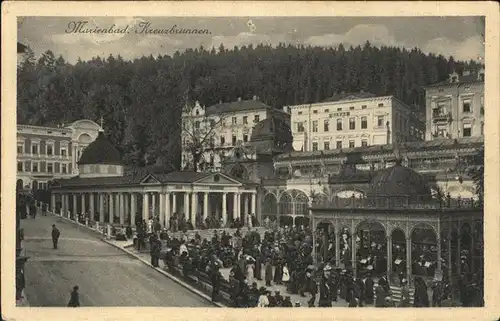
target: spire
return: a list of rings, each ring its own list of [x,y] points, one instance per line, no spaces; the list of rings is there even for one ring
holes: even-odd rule
[[[393,144],[393,151],[395,158],[396,165],[401,166],[402,162],[401,150],[400,149],[399,140],[397,137]]]
[[[100,127],[99,132],[104,132],[104,127],[103,129],[104,121],[104,120],[102,116],[101,115],[100,121],[100,125],[101,129]]]

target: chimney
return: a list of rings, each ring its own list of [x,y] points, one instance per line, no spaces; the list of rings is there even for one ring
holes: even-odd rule
[[[242,99],[241,97],[238,97],[238,98],[239,103]]]
[[[255,101],[259,98],[255,95],[253,97],[254,102]]]

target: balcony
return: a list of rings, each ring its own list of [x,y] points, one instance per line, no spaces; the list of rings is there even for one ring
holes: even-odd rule
[[[434,109],[432,115],[433,121],[434,123],[441,122],[451,122],[452,117],[450,112],[444,112],[438,109]]]

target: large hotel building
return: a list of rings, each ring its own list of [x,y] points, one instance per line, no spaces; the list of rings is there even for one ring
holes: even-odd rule
[[[396,141],[405,142],[423,140],[425,131],[424,116],[420,116],[414,113],[410,107],[393,96],[377,97],[370,93],[361,92],[357,94],[339,94],[324,102],[290,106],[294,150],[299,151],[310,151],[351,148],[378,145],[391,144]]]
[[[96,139],[101,126],[90,120],[78,120],[67,126],[51,127],[46,127],[27,125],[17,125],[17,187],[26,190],[46,189],[50,181],[54,179],[69,178],[78,175],[78,168],[77,163],[84,149],[92,142]]]

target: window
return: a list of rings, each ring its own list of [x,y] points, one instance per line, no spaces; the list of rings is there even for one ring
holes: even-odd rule
[[[34,144],[32,146],[32,154],[37,155],[38,155],[38,145]]]
[[[243,116],[243,124],[248,124],[248,116]]]
[[[336,141],[336,147],[337,149],[341,149],[342,147],[342,142],[343,141],[340,140]]]
[[[436,133],[435,136],[438,137],[446,137],[448,136],[447,132],[448,130],[448,126],[446,125],[438,125],[436,129]]]
[[[313,129],[312,127],[313,132],[318,132],[318,121],[313,121],[312,123],[313,127],[312,125]]]
[[[312,145],[312,149],[313,151],[317,151],[318,149],[318,143],[317,142],[313,142]]]
[[[61,173],[66,174],[67,172],[67,164],[61,164]]]
[[[367,147],[368,145],[368,141],[366,139],[362,139],[361,144],[362,147]]]
[[[337,108],[337,111],[342,111],[342,108]]]
[[[472,132],[472,125],[470,124],[463,124],[463,137],[470,137]]]
[[[232,117],[232,125],[236,125],[237,123],[237,117]]]
[[[233,146],[236,145],[237,139],[238,138],[234,135],[232,135],[232,144]]]
[[[349,128],[350,130],[354,130],[355,128],[355,119],[356,118],[353,117],[349,118]]]
[[[342,119],[337,119],[337,129],[338,131],[342,130]]]
[[[366,109],[367,107],[367,105],[363,105],[362,104],[361,109]]]
[[[353,106],[349,107],[349,110],[354,110],[355,108],[356,107]]]
[[[302,122],[298,122],[297,125],[297,132],[304,132],[304,123]]]
[[[243,142],[248,142],[248,136],[249,135],[245,134],[243,136]]]
[[[260,120],[260,116],[258,115],[254,115],[254,123],[258,123]]]
[[[377,126],[379,127],[383,127],[384,121],[384,116],[377,116]]]
[[[463,112],[466,113],[470,113],[471,111],[471,100],[468,99],[463,101]]]
[[[361,119],[361,129],[367,129],[367,118],[366,116],[362,116]]]
[[[379,103],[378,106],[379,107],[383,107],[385,105],[383,103]]]
[[[302,113],[304,112],[300,111],[299,110],[298,115],[302,115]]]
[[[67,148],[65,147],[61,147],[61,156],[66,156],[67,154]]]
[[[19,154],[23,154],[24,152],[23,144],[18,144],[17,147],[17,153]]]
[[[329,131],[329,120],[327,119],[325,120],[324,121],[324,131],[327,132]]]
[[[24,170],[29,172],[31,169],[30,162],[27,161],[24,163],[25,167],[24,165]]]
[[[354,148],[355,146],[355,141],[354,140],[350,140],[349,143],[349,148]]]
[[[329,150],[330,148],[330,143],[328,142],[324,142],[324,150]]]
[[[200,127],[200,122],[199,121],[195,121],[194,126],[194,127],[197,131]]]
[[[325,113],[329,113],[329,109],[325,109],[324,111]]]
[[[53,173],[53,164],[51,163],[47,163],[47,173]]]
[[[50,156],[54,155],[53,154],[53,146],[51,144],[47,144],[49,145],[46,145],[46,152],[47,152],[46,154]]]
[[[23,172],[24,167],[23,166],[23,162],[18,162],[17,165],[17,171],[19,172]]]
[[[38,164],[37,162],[33,162],[32,165],[32,172],[37,172],[39,171]]]
[[[313,110],[313,114],[317,114],[317,110]]]

